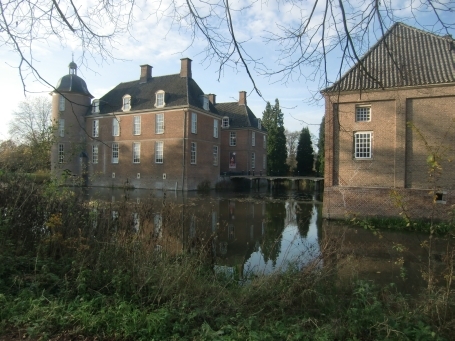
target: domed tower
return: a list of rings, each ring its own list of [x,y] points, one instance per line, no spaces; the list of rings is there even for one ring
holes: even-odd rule
[[[85,81],[77,75],[77,65],[72,61],[69,65],[69,73],[60,79],[52,93],[52,117],[53,121],[56,126],[55,135],[55,140],[51,152],[51,171],[55,176],[66,175],[74,181],[85,183],[87,175],[86,173],[87,165],[85,118],[90,109],[92,96],[89,92]]]

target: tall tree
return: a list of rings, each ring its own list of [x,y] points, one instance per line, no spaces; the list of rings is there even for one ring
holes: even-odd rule
[[[268,135],[267,139],[267,175],[285,175],[288,171],[288,166],[286,163],[287,158],[286,139],[283,117],[283,113],[281,111],[278,99],[276,99],[273,108],[268,101],[265,110],[263,113],[262,123],[267,130]]]
[[[314,155],[314,151],[312,146],[311,135],[308,127],[304,127],[300,133],[299,142],[297,149],[297,153],[296,157],[297,161],[297,170],[300,175],[309,175],[313,173]]]
[[[51,102],[47,97],[38,97],[28,99],[19,103],[18,108],[13,114],[13,118],[9,124],[9,132],[11,139],[19,146],[25,147],[30,158],[27,163],[28,167],[23,171],[50,170],[50,151],[53,140],[53,129],[51,119],[51,111],[52,107]]]
[[[290,172],[293,173],[296,169],[297,164],[296,161],[296,149],[297,149],[300,132],[298,131],[292,131],[292,132],[286,129],[285,131],[287,150],[288,154],[287,163],[289,167]]]
[[[325,116],[323,116],[321,124],[319,130],[319,137],[317,147],[318,145],[318,153],[315,167],[316,171],[320,176],[324,176],[325,156],[325,149],[324,151],[325,145]]]

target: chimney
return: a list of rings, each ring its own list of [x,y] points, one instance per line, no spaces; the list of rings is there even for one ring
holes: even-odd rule
[[[215,105],[216,103],[216,95],[214,94],[208,94],[209,101],[213,104],[211,105]]]
[[[192,60],[188,58],[182,58],[181,61],[181,66],[180,77],[185,77],[192,78],[191,66],[191,62]]]
[[[239,91],[239,100],[238,104],[241,105],[247,105],[246,92],[247,91]]]
[[[146,65],[141,65],[140,83],[145,83],[149,81],[152,77],[152,66],[145,64]]]

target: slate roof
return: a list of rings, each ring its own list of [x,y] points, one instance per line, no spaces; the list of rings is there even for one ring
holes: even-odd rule
[[[60,93],[76,93],[84,95],[93,98],[93,97],[89,92],[85,81],[80,77],[74,74],[69,74],[62,77],[58,82],[54,90]]]
[[[451,83],[455,82],[455,41],[449,36],[443,37],[411,27],[401,23],[395,23],[377,43],[361,58],[359,62],[330,87],[326,88],[323,92],[379,89],[409,86],[417,86],[435,84]]]
[[[245,128],[249,127],[256,128],[258,127],[258,120],[256,117],[247,105],[239,105],[238,102],[228,102],[224,103],[216,103],[215,108],[219,115],[229,117],[229,122],[230,128]],[[265,131],[265,130],[261,125],[261,129]]]
[[[203,109],[200,98],[204,93],[192,78],[181,77],[179,74],[154,77],[143,84],[138,80],[121,83],[114,88],[99,99],[100,105],[100,114],[103,114],[122,111],[122,97],[126,95],[131,95],[131,111],[140,110],[155,109],[155,93],[159,90],[165,90],[165,98],[166,108],[178,106],[187,106],[189,105]],[[210,110],[216,113],[212,105]]]

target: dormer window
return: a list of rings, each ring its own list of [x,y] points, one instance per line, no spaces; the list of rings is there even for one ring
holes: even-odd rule
[[[95,113],[99,113],[99,101],[98,99],[94,99],[92,103],[92,113],[97,114]]]
[[[207,96],[204,95],[199,98],[201,98],[201,102],[204,110],[208,111],[209,109],[209,100]]]
[[[155,107],[159,108],[160,107],[164,107],[165,105],[165,92],[162,90],[160,90],[156,92],[156,98]]]
[[[123,104],[122,109],[123,111],[127,111],[131,110],[131,96],[129,95],[125,95],[123,98]]]
[[[258,119],[258,121],[257,125],[259,130],[261,130],[261,119]]]
[[[229,126],[229,118],[225,116],[224,118],[223,116],[222,123],[222,128],[228,128]]]

